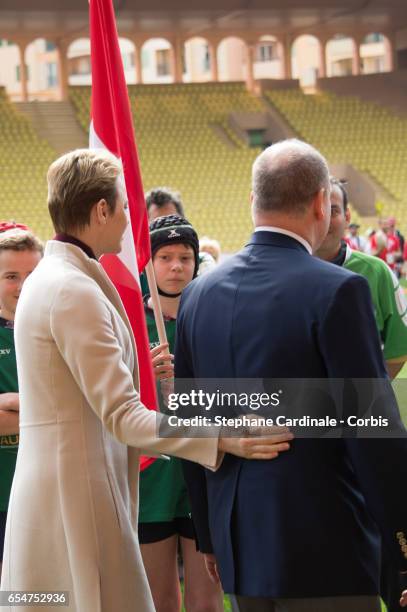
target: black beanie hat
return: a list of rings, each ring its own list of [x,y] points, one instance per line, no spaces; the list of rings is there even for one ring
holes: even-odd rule
[[[151,245],[152,258],[159,249],[165,245],[178,244],[187,244],[192,247],[194,253],[195,263],[194,278],[197,276],[199,267],[199,241],[198,236],[191,224],[184,218],[178,215],[172,215],[159,217],[150,222],[149,228]]]

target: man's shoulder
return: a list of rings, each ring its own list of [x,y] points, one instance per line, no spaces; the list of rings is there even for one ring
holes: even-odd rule
[[[223,262],[208,274],[196,278],[184,291],[185,296],[192,295],[196,296],[211,293],[212,290],[219,289],[224,285],[229,287],[244,280],[244,284],[257,283],[256,272],[258,267],[267,268],[269,260],[274,257],[271,251],[265,251],[264,257],[259,258],[253,253],[251,244],[247,246]],[[290,287],[300,284],[304,287],[309,287],[312,293],[313,287],[319,290],[324,287],[327,293],[331,292],[353,277],[358,278],[357,274],[347,269],[322,260],[316,257],[297,251],[298,258],[295,251],[290,253],[290,258],[295,257],[295,264],[292,260],[288,266],[281,262],[281,276],[279,275],[278,281]],[[277,256],[284,260],[284,253]]]
[[[360,251],[353,250],[344,265],[347,269],[351,269],[362,266],[376,270],[384,271],[388,271],[390,270],[386,263],[382,259],[364,252]]]
[[[194,296],[205,294],[209,292],[214,288],[218,288],[226,281],[235,275],[238,269],[245,265],[244,260],[247,254],[243,248],[241,251],[228,257],[208,272],[197,277],[190,283],[187,286],[182,293],[182,302],[189,301]]]
[[[346,268],[321,259],[315,256],[310,257],[307,263],[309,268],[313,274],[318,273],[321,275],[329,277],[334,280],[338,282],[344,282],[355,275],[355,273]]]
[[[352,251],[351,255],[344,265],[345,268],[353,272],[367,277],[370,280],[390,279],[394,285],[393,275],[394,276],[391,270],[383,260],[377,257],[358,251]]]
[[[313,304],[316,300],[323,309],[333,303],[333,300],[340,299],[349,294],[353,295],[356,292],[369,290],[367,280],[361,275],[355,271],[350,270],[343,267],[320,259],[316,257],[310,257],[306,268],[303,268],[299,273],[298,283],[303,287],[307,287],[306,297]]]

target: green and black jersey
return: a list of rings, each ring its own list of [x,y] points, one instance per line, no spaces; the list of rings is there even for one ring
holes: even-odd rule
[[[169,460],[158,458],[151,465],[141,472],[140,477],[139,504],[139,523],[168,522],[178,518],[184,518],[190,516],[190,509],[187,490],[183,475],[181,460],[172,456]],[[145,312],[150,344],[150,348],[157,346],[159,342],[153,311],[147,306],[148,296],[145,296]],[[176,319],[164,318],[165,325],[170,352],[174,352],[176,326]]]
[[[358,251],[354,251],[347,247],[346,255],[343,266],[348,269],[365,277],[369,284],[374,308],[376,321],[382,343],[384,357],[386,360],[403,361],[407,360],[407,306],[403,289],[400,285],[398,280],[387,264],[379,258]]]
[[[0,393],[14,392],[18,392],[18,384],[14,338],[13,323],[0,317]],[[19,437],[18,431],[12,435],[0,435],[0,511],[6,511],[8,507],[9,496],[14,473],[17,456]]]

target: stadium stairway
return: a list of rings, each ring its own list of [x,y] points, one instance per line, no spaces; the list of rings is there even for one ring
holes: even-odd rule
[[[23,113],[31,122],[36,133],[41,139],[45,139],[56,152],[58,156],[72,149],[88,146],[88,140],[86,136],[77,121],[73,107],[69,101],[40,101],[31,101],[33,102],[19,103],[15,104],[17,110]]]
[[[356,97],[327,94],[305,95],[299,90],[276,90],[264,92],[264,99],[251,95],[242,83],[207,83],[203,84],[150,85],[129,86],[129,90],[145,190],[161,184],[180,190],[184,200],[187,215],[200,233],[219,239],[225,252],[237,251],[247,240],[252,229],[249,210],[250,174],[252,162],[261,150],[259,146],[250,147],[233,128],[229,120],[232,113],[267,114],[284,117],[286,136],[296,135],[316,145],[332,164],[348,164],[373,180],[376,186],[377,208],[382,215],[395,215],[402,233],[407,233],[407,121],[379,105],[362,101]],[[27,104],[11,104],[4,91],[0,90],[0,156],[4,161],[2,169],[6,191],[2,214],[28,223],[45,239],[49,237],[50,225],[45,205],[46,191],[46,172],[48,165],[57,155],[77,147],[87,146],[87,134],[89,126],[90,87],[69,87],[69,102],[31,102]],[[352,217],[365,228],[377,225],[374,218],[360,217],[355,210]]]
[[[129,91],[141,163],[145,190],[157,185],[167,185],[180,191],[184,200],[188,217],[201,235],[207,234],[220,240],[224,252],[232,252],[242,247],[250,236],[252,227],[249,211],[250,171],[252,163],[261,149],[257,146],[251,147],[235,133],[229,124],[230,113],[236,112],[253,114],[265,111],[264,101],[248,93],[243,83],[162,85],[129,86]],[[46,206],[46,174],[49,163],[60,154],[77,147],[87,146],[90,110],[90,87],[70,87],[68,102],[47,102],[11,103],[4,90],[0,87],[0,159],[5,161],[0,168],[5,197],[0,216],[26,223],[45,240],[53,234]]]

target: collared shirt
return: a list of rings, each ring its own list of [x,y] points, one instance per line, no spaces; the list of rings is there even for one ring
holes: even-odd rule
[[[342,239],[341,242],[340,248],[337,254],[334,259],[330,260],[330,263],[332,263],[339,266],[343,266],[345,263],[349,258],[352,251],[348,244],[345,240]]]
[[[7,328],[13,330],[14,328],[14,321],[6,319],[0,316],[0,327],[5,328]]]
[[[13,322],[0,317],[0,393],[18,393],[18,382],[13,327]],[[19,438],[17,425],[15,434],[0,435],[0,512],[6,512],[8,507],[10,493],[17,457],[18,446]]]
[[[93,251],[89,246],[78,239],[68,234],[63,233],[59,233],[52,239],[54,240],[72,244],[80,248],[90,258],[97,260],[97,259]]]
[[[312,254],[312,248],[308,241],[301,236],[291,231],[282,228],[271,226],[259,226],[255,228],[255,232],[263,231],[267,231],[281,234],[286,235],[296,240],[305,247],[311,256]]]

